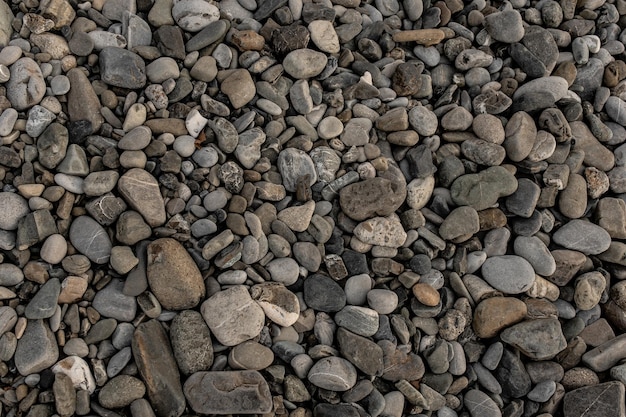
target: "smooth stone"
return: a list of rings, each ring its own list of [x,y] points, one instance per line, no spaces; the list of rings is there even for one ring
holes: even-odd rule
[[[515,254],[524,258],[530,263],[537,274],[544,276],[551,276],[556,270],[556,261],[544,243],[536,236],[527,237],[523,236],[518,236],[514,242],[514,250]]]
[[[320,74],[326,66],[327,62],[327,58],[325,54],[306,48],[293,50],[285,57],[282,63],[286,73],[296,79],[305,79],[314,77]]]
[[[513,194],[516,190],[518,185],[515,176],[503,167],[502,166],[490,167],[477,174],[470,174],[464,175],[458,178],[452,183],[451,190],[451,196],[453,201],[459,206],[466,205],[473,207],[477,212],[491,207],[497,202],[499,198]]]
[[[572,149],[584,151],[584,164],[606,172],[610,171],[615,166],[615,155],[595,137],[589,128],[585,123],[578,121],[572,121],[570,125],[572,136],[575,141],[575,145]]]
[[[213,22],[218,20],[220,17],[220,10],[214,5],[201,0],[181,0],[175,2],[172,11],[172,17],[181,28],[189,32],[198,32]]]
[[[178,417],[183,413],[186,406],[185,398],[181,385],[179,371],[171,349],[168,336],[160,323],[156,320],[151,320],[138,325],[132,340],[132,350],[135,362],[146,388],[147,393],[153,408],[159,417]]]
[[[234,347],[231,351],[228,358],[228,362],[231,367],[235,369],[250,370],[263,370],[270,366],[274,360],[274,354],[271,349],[253,341],[246,341]]]
[[[295,148],[288,148],[283,150],[282,150],[278,156],[277,165],[278,169],[282,176],[282,183],[287,191],[295,192],[297,187],[298,182],[302,177],[309,176],[307,183],[309,186],[317,182],[317,172],[314,164],[310,156],[303,151]]]
[[[562,226],[554,233],[553,238],[554,242],[568,249],[581,252],[588,255],[597,255],[607,250],[611,243],[611,238],[607,231],[594,224],[583,220],[576,219],[570,221]]]
[[[346,303],[346,296],[344,290],[333,279],[323,275],[315,274],[308,277],[304,280],[304,285],[303,292],[306,305],[318,311],[329,312],[336,312],[342,309]]]
[[[53,316],[57,306],[57,302],[61,288],[61,284],[59,280],[55,278],[50,278],[45,284],[41,286],[37,292],[26,306],[24,313],[25,317],[30,320],[46,319]]]
[[[146,388],[140,379],[134,377],[129,375],[120,375],[111,379],[103,386],[98,395],[98,401],[102,406],[110,409],[115,408],[120,408],[128,406],[135,400],[142,398],[145,394]]]
[[[47,324],[42,320],[34,320],[27,323],[24,333],[17,343],[17,348],[15,352],[14,359],[17,370],[21,375],[26,376],[34,373],[38,373],[52,366],[57,360],[59,355],[58,346],[54,335]]]
[[[0,195],[0,229],[7,230],[16,230],[18,227],[18,221],[23,217],[30,212],[27,200],[18,194],[11,192],[2,192]]]
[[[102,226],[89,216],[80,216],[73,221],[70,227],[69,238],[73,246],[80,252],[86,256],[93,262],[99,264],[103,264],[109,261],[112,245],[110,238]]]
[[[533,285],[535,278],[535,272],[529,262],[520,256],[510,255],[496,256],[490,257],[482,264],[481,271],[484,279],[491,285],[498,290],[508,294],[518,294],[527,291]]]
[[[381,376],[383,371],[383,351],[377,344],[366,338],[353,333],[343,328],[339,328],[337,332],[337,340],[341,354],[357,368],[368,375]]]
[[[298,299],[295,294],[288,290],[283,284],[275,282],[268,282],[253,286],[250,291],[251,296],[261,307],[265,313],[265,316],[277,324],[284,327],[288,327],[294,324],[298,319],[300,315],[300,305]]]
[[[262,414],[269,413],[272,409],[273,403],[268,384],[259,372],[250,370],[244,371],[227,371],[197,372],[190,376],[184,384],[184,392],[190,406],[196,413],[207,414]]]
[[[625,388],[622,382],[616,381],[611,381],[600,384],[586,386],[567,392],[563,398],[563,411],[565,416],[570,417],[583,417],[589,415],[595,415],[609,417],[623,417],[626,413],[626,407],[624,399]]]
[[[525,32],[522,23],[522,18],[520,14],[517,10],[507,10],[500,12],[492,13],[485,17],[484,25],[490,35],[497,41],[508,43],[512,43],[519,42],[523,37]]]
[[[182,245],[176,240],[169,238],[163,238],[149,243],[147,250],[147,279],[153,293],[163,307],[172,310],[182,310],[192,308],[198,305],[205,294],[205,287],[202,275],[193,259]]]
[[[292,285],[297,281],[299,274],[299,266],[295,260],[291,258],[278,258],[269,262],[266,267],[273,281],[284,284],[286,286]]]
[[[53,234],[46,239],[43,244],[41,248],[40,255],[43,260],[53,265],[61,263],[61,262],[65,257],[67,253],[67,242],[63,236],[59,234]]]
[[[581,275],[576,278],[574,296],[574,302],[577,308],[584,311],[590,310],[596,306],[600,302],[606,287],[607,282],[602,273],[597,271],[593,271]]]
[[[622,334],[604,343],[585,353],[582,357],[583,363],[595,372],[603,372],[618,364],[624,357],[624,346],[626,343],[626,335]]]
[[[24,273],[22,269],[15,265],[8,263],[2,263],[0,266],[0,285],[8,287],[18,285],[24,281]]]
[[[455,241],[466,240],[480,230],[478,212],[471,207],[463,206],[464,207],[459,207],[450,212],[439,228],[439,234],[443,239]]]
[[[464,399],[464,403],[472,417],[502,417],[502,412],[494,400],[492,399],[486,394],[476,389],[472,389],[465,394]]]
[[[616,122],[622,126],[626,126],[626,102],[615,96],[610,96],[607,100],[605,104],[605,109],[609,117]]]
[[[345,359],[331,356],[321,359],[315,363],[309,372],[307,378],[310,382],[318,387],[332,391],[347,391],[355,385],[357,380],[357,372],[353,365]]]
[[[383,358],[384,365],[382,378],[388,381],[395,382],[402,380],[413,380],[420,379],[424,376],[425,370],[424,364],[420,356],[412,352],[406,352],[397,348],[396,344],[388,340],[382,340],[377,343],[383,350],[384,357]]]
[[[144,87],[146,80],[146,70],[144,61],[140,56],[130,51],[114,46],[107,46],[100,52],[99,57],[102,81],[113,86],[131,89],[135,89]]]
[[[190,375],[196,372],[210,370],[214,360],[214,355],[210,332],[208,327],[201,314],[195,311],[189,310],[184,310],[177,315],[172,322],[169,333],[174,356],[181,372],[185,375]]]
[[[513,95],[514,105],[516,109],[530,112],[553,106],[556,102],[565,97],[568,91],[568,82],[564,78],[557,76],[547,76],[528,81],[517,89]]]
[[[372,288],[372,282],[371,277],[367,274],[358,274],[360,275],[355,275],[347,279],[344,288],[347,303],[351,305],[355,305],[359,306],[364,304],[367,300],[367,294]]]
[[[378,331],[379,325],[379,314],[373,309],[357,306],[348,305],[335,314],[335,321],[337,325],[361,336],[369,337],[374,335]]]
[[[159,184],[155,178],[145,170],[138,168],[132,168],[119,178],[117,185],[118,190],[123,198],[131,207],[142,215],[147,223],[152,227],[159,226],[165,223],[166,217],[163,198],[160,191]]]
[[[566,348],[567,344],[562,332],[561,325],[556,318],[545,318],[525,321],[514,325],[504,330],[500,336],[502,341],[519,349],[525,355],[534,360],[545,360],[550,359]]]
[[[501,330],[521,321],[526,317],[527,308],[525,303],[515,298],[507,297],[492,297],[483,300],[479,303],[474,312],[474,319],[472,323],[474,330],[479,337],[486,339],[496,336]]]
[[[41,102],[46,92],[46,84],[40,68],[34,60],[25,56],[16,61],[11,67],[11,73],[9,81],[6,84],[6,96],[14,108],[19,111],[25,110]]]
[[[233,107],[236,109],[243,107],[253,99],[256,93],[256,87],[248,70],[242,69],[236,69],[221,83],[221,91],[227,95]]]
[[[103,317],[110,317],[123,322],[129,322],[134,320],[137,310],[137,304],[134,297],[124,294],[124,282],[118,279],[114,279],[105,287],[96,293],[92,303],[93,308],[97,310]]]
[[[201,312],[212,333],[221,344],[228,346],[234,346],[240,343],[255,337],[261,332],[265,319],[265,315],[262,308],[252,299],[247,289],[242,286],[234,286],[225,290],[217,292],[202,303]]]
[[[70,81],[70,89],[68,93],[68,109],[69,119],[71,122],[88,121],[89,126],[87,135],[99,131],[104,121],[104,119],[100,111],[101,106],[100,100],[91,83],[84,72],[77,68],[69,70],[67,74]]]

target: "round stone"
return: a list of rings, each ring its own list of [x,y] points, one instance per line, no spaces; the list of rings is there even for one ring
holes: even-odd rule
[[[530,289],[535,279],[535,273],[530,263],[522,257],[513,255],[504,255],[502,256],[494,256],[489,258],[482,264],[481,271],[484,279],[492,286],[496,289],[506,294],[517,294],[522,293]]]

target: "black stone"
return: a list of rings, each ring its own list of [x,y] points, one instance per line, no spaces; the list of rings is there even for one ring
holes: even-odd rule
[[[311,22],[315,20],[322,20],[333,21],[335,17],[336,11],[332,8],[326,7],[320,4],[312,3],[304,3],[302,10],[302,19],[307,25]]]
[[[326,312],[336,312],[342,309],[346,304],[346,297],[345,293],[338,283],[326,276],[319,274],[314,274],[304,280],[303,292],[305,303],[310,307],[316,310]]]
[[[427,145],[418,145],[407,152],[406,157],[409,164],[409,168],[411,175],[415,178],[425,178],[433,174],[437,171],[437,167],[434,165],[432,152]]]
[[[337,331],[337,339],[342,356],[352,363],[356,367],[367,375],[378,376],[382,375],[383,367],[383,351],[377,344],[366,338],[355,334],[341,327]]]
[[[365,254],[356,252],[352,250],[346,249],[341,255],[347,270],[350,275],[367,274],[369,273],[369,268],[367,262],[367,258]]]
[[[69,135],[69,139],[70,143],[75,144],[80,144],[84,143],[87,137],[92,134],[93,129],[91,121],[87,120],[77,120],[68,122],[67,126]]]
[[[288,2],[288,0],[267,0],[260,3],[260,7],[255,11],[254,16],[254,20],[260,21],[265,19],[271,16],[274,11],[281,7],[285,6]]]
[[[377,331],[372,337],[376,340],[385,340],[390,341],[396,343],[396,338],[392,330],[390,323],[389,317],[386,315],[379,315],[379,327]]]
[[[321,403],[314,407],[313,414],[314,417],[360,417],[360,413],[358,412],[356,408],[351,405],[347,404],[340,404],[334,405],[326,403]]]
[[[163,25],[154,32],[154,40],[158,48],[163,55],[177,59],[184,60],[186,55],[183,34],[181,29],[176,26]]]
[[[540,230],[542,222],[542,216],[536,209],[530,218],[526,218],[516,217],[512,220],[512,228],[515,234],[523,236],[532,236]]]
[[[409,267],[410,267],[412,271],[418,274],[425,274],[430,271],[431,267],[431,262],[430,258],[426,255],[422,254],[418,254],[411,259],[409,263]]]
[[[601,384],[579,388],[565,394],[563,401],[563,410],[564,416],[569,417],[602,416],[603,417],[621,417],[625,415],[625,389],[623,383],[616,381],[612,381]]]
[[[514,398],[520,398],[526,395],[531,389],[532,383],[528,374],[518,354],[514,353],[508,349],[504,349],[502,357],[498,367],[495,372],[495,376],[502,387],[502,394],[507,397]]]

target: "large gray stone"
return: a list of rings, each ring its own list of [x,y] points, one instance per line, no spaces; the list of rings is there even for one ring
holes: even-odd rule
[[[190,376],[184,384],[184,393],[191,407],[196,413],[205,414],[262,414],[269,413],[272,409],[273,403],[268,384],[259,372],[247,370],[245,371],[232,371],[198,372]]]

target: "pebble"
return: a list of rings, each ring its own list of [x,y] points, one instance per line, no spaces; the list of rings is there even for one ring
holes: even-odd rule
[[[147,246],[147,267],[146,272],[148,283],[153,293],[159,302],[164,308],[174,310],[183,310],[197,306],[205,295],[205,286],[200,271],[192,258],[178,241],[170,238],[163,238],[154,241]]]
[[[508,294],[518,294],[527,291],[533,283],[535,278],[535,272],[531,264],[522,257],[513,255],[504,255],[502,256],[494,256],[489,258],[482,264],[481,271],[484,279],[491,285],[498,290]]]
[[[626,327],[623,277],[626,210],[620,196],[626,191],[622,143],[625,138],[621,17],[626,11],[620,1],[473,2],[396,0],[311,2],[298,0],[237,1],[159,0],[153,3],[117,0],[76,3],[63,0],[0,2],[0,129],[0,249],[0,360],[6,414],[179,416],[185,413],[339,416],[466,415],[582,415],[586,413],[624,415],[621,334]]]
[[[262,308],[251,298],[250,294],[246,288],[242,286],[234,286],[225,290],[216,293],[202,303],[201,312],[212,333],[221,344],[228,346],[233,346],[257,336],[261,331],[265,319],[265,315]],[[223,316],[217,316],[211,313],[214,311],[221,311],[226,309],[231,313]]]
[[[307,377],[310,382],[318,387],[332,391],[346,391],[353,387],[356,383],[357,378],[357,374],[356,370],[352,364],[343,358],[330,356],[332,357],[323,358],[316,362],[310,370]]]

